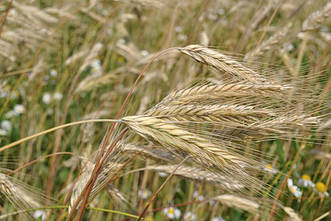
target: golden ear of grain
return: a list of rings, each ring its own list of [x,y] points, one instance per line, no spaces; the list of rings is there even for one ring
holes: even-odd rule
[[[233,195],[229,194],[225,194],[215,197],[214,199],[225,205],[229,207],[241,209],[249,212],[254,214],[258,213],[261,208],[261,206],[255,201],[253,201],[249,199]]]
[[[194,162],[206,169],[220,174],[221,175],[225,174],[229,176],[235,177],[246,187],[250,186],[253,183],[258,186],[262,183],[253,177],[249,173],[250,170],[259,170],[260,164],[253,160],[246,158],[228,150],[226,147],[222,147],[199,135],[188,131],[172,123],[154,117],[146,116],[130,116],[122,118],[122,122],[126,123],[134,131],[147,139],[158,143],[172,152],[176,152],[180,156],[189,155]]]
[[[195,60],[200,63],[205,64],[210,66],[231,76],[232,79],[241,81],[245,81],[253,83],[257,83],[268,82],[263,76],[259,74],[255,71],[245,66],[239,62],[227,56],[208,48],[198,45],[189,45],[189,46],[178,48],[179,51],[189,56]]]
[[[302,28],[302,32],[311,31],[312,31],[319,28],[322,23],[331,16],[331,2],[328,2],[322,9],[312,13],[303,23]]]
[[[266,52],[269,51],[276,46],[282,43],[282,41],[287,35],[289,30],[292,25],[292,23],[290,23],[286,25],[268,39],[262,42],[258,47],[251,51],[246,54],[244,59],[245,61],[249,61],[254,58],[262,55]]]
[[[227,191],[233,192],[234,191],[240,191],[244,189],[245,187],[240,181],[233,178],[233,176],[229,176],[228,174],[221,175],[217,173],[199,168],[198,167],[180,166],[174,173],[174,175],[184,177],[184,178],[198,181],[207,182],[211,183]],[[154,166],[150,166],[145,168],[145,169],[150,170],[160,171],[168,173],[172,173],[178,165],[156,165]]]
[[[292,208],[288,207],[284,207],[283,209],[289,217],[289,220],[292,221],[302,221],[302,219]]]

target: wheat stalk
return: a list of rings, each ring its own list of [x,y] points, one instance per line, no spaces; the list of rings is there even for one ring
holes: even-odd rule
[[[226,174],[222,176],[223,175],[206,170],[201,169],[197,167],[181,166],[181,167],[177,169],[174,173],[174,175],[180,176],[185,178],[188,179],[211,183],[218,186],[225,190],[230,191],[240,191],[246,187],[241,183],[241,182]],[[143,169],[150,170],[161,171],[165,172],[170,173],[175,169],[177,165],[157,165],[153,166],[149,166]]]
[[[302,32],[311,31],[312,31],[319,28],[322,23],[328,18],[331,16],[331,4],[329,1],[322,9],[312,13],[303,23],[302,26]]]
[[[214,198],[216,200],[227,206],[232,208],[232,207],[244,210],[249,212],[255,214],[259,212],[261,208],[261,205],[256,202],[249,199],[233,195],[229,194],[223,194],[225,195],[221,195]]]
[[[266,82],[265,78],[253,70],[245,66],[239,62],[227,56],[208,48],[198,45],[189,45],[189,46],[178,48],[179,51],[193,58],[198,62],[208,65],[218,70],[230,75],[234,79],[247,81],[253,83],[257,83]]]

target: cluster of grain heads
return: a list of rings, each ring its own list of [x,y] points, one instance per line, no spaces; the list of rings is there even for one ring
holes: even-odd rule
[[[0,56],[2,56],[12,63],[16,63],[18,59],[21,59],[22,52],[26,52],[30,50],[35,51],[40,46],[40,42],[47,42],[48,45],[54,45],[55,43],[56,33],[52,33],[55,25],[59,22],[58,18],[57,18],[42,10],[36,7],[23,4],[13,1],[13,8],[9,12],[7,17],[8,25],[5,26],[0,38]],[[22,45],[26,47],[18,47],[18,45]]]
[[[198,85],[172,92],[156,105],[141,115],[123,117],[121,121],[135,132],[154,144],[165,148],[180,159],[190,155],[189,161],[196,165],[192,168],[199,168],[202,173],[206,171],[202,178],[209,181],[213,181],[213,177],[217,179],[232,177],[233,186],[224,181],[222,188],[232,192],[234,185],[243,192],[243,189],[252,189],[253,184],[256,188],[253,192],[260,194],[265,190],[264,183],[257,178],[257,174],[263,171],[265,167],[261,160],[264,156],[259,155],[259,151],[251,150],[251,154],[243,153],[248,140],[261,141],[276,137],[281,138],[288,138],[294,135],[298,138],[303,138],[305,131],[318,124],[319,119],[303,112],[290,113],[287,108],[292,106],[291,101],[286,100],[286,96],[291,92],[292,87],[267,81],[264,77],[253,70],[226,56],[213,50],[197,45],[191,45],[177,50],[204,64],[211,66],[217,70],[232,75],[227,81],[217,84],[209,83]],[[174,174],[183,176],[181,168]],[[162,166],[158,168],[165,170],[166,166]]]

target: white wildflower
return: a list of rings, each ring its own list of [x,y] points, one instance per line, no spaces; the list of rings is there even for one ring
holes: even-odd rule
[[[148,56],[149,54],[150,53],[146,50],[142,50],[141,53],[143,56]]]
[[[8,135],[8,131],[4,130],[0,128],[0,136],[4,136]]]
[[[55,69],[51,69],[50,71],[50,75],[54,77],[57,76],[57,71]]]
[[[221,216],[217,217],[214,217],[210,220],[213,221],[225,221],[225,219]]]
[[[209,13],[207,17],[208,17],[208,19],[213,21],[217,20],[217,18],[216,14],[212,13]]]
[[[46,212],[42,210],[36,210],[33,214],[33,218],[37,219],[41,219],[42,221],[46,220]]]
[[[302,192],[297,186],[293,184],[293,180],[292,179],[288,179],[288,188],[291,193],[297,198],[300,198],[302,196]]]
[[[143,199],[147,199],[151,194],[151,191],[147,190],[149,189],[145,189],[143,190],[139,190],[138,192],[138,196]]]
[[[169,207],[167,209],[166,207],[163,211],[165,216],[166,215],[169,219],[179,219],[181,215],[181,211],[178,209],[173,207]]]
[[[57,101],[61,100],[63,97],[63,95],[59,92],[55,92],[53,95],[53,99]]]
[[[202,195],[199,195],[198,191],[195,191],[193,194],[193,198],[194,198],[200,201],[202,201],[206,198]]]
[[[11,117],[16,116],[16,113],[12,110],[10,111],[5,114],[5,118],[13,118]]]
[[[314,186],[313,182],[311,180],[310,176],[306,174],[303,174],[299,180],[298,182],[298,186],[307,187],[305,188],[310,187]]]
[[[14,106],[14,110],[13,110],[15,115],[19,115],[24,113],[25,112],[25,108],[22,104],[18,104]]]
[[[118,40],[119,44],[126,44],[126,40],[123,38],[122,38]]]
[[[264,170],[270,173],[275,174],[279,171],[270,164],[266,164]]]
[[[92,69],[93,74],[96,76],[101,76],[102,74],[102,68],[101,61],[99,59],[95,59],[93,60],[92,60],[90,65]]]
[[[220,8],[218,11],[218,15],[220,16],[224,15],[225,12],[223,8]]]
[[[283,47],[286,51],[291,52],[294,50],[294,45],[290,43],[287,43],[283,44]]]
[[[8,132],[11,131],[12,127],[12,125],[10,121],[6,120],[5,120],[1,122],[1,129],[8,131]]]
[[[182,27],[180,26],[176,26],[175,29],[176,32],[179,33],[183,31]]]
[[[187,40],[187,36],[184,34],[179,34],[177,38],[179,41],[186,41]]]
[[[186,212],[184,218],[185,221],[196,221],[197,219],[197,217],[194,213],[190,212]]]
[[[42,102],[46,104],[49,104],[51,102],[52,98],[51,94],[47,92],[43,95],[42,100]]]
[[[160,172],[157,174],[161,177],[166,177],[168,174],[165,172]]]

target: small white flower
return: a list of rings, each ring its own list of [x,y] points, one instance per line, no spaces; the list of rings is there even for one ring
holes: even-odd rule
[[[217,18],[216,14],[212,13],[209,13],[207,17],[208,17],[208,19],[213,21],[217,20]]]
[[[8,132],[7,131],[0,128],[0,136],[4,136],[8,135]]]
[[[297,198],[300,198],[302,196],[302,192],[297,186],[293,185],[293,181],[292,179],[288,179],[288,188],[291,193]]]
[[[10,121],[6,120],[5,120],[1,122],[1,129],[8,131],[11,131],[12,127],[12,125]]]
[[[51,102],[52,98],[51,94],[47,92],[43,95],[42,100],[42,102],[46,104],[49,104]]]
[[[42,221],[46,220],[46,212],[42,210],[36,210],[33,214],[33,218],[37,219],[41,218]]]
[[[0,11],[5,11],[6,9],[6,7],[2,5],[0,5]]]
[[[139,190],[138,192],[138,196],[143,199],[147,199],[151,194],[151,191],[147,190],[149,189],[145,189],[143,190]]]
[[[107,29],[107,34],[110,36],[114,35],[113,34],[113,30],[110,28]]]
[[[179,219],[181,215],[181,211],[178,209],[173,207],[169,207],[167,209],[166,207],[163,211],[165,216],[166,215],[169,219]]]
[[[213,221],[225,221],[225,219],[221,216],[217,217],[214,217],[210,220]]]
[[[13,118],[11,117],[16,116],[16,113],[12,110],[10,111],[5,114],[5,118]]]
[[[179,41],[186,41],[187,40],[187,36],[184,34],[179,34],[177,38]]]
[[[195,191],[193,194],[193,198],[194,198],[200,201],[202,201],[206,198],[202,195],[199,195],[198,191]]]
[[[143,56],[148,56],[149,54],[150,53],[146,50],[142,50],[141,53]]]
[[[176,26],[175,29],[176,32],[179,33],[183,31],[182,27],[180,26]]]
[[[54,112],[55,111],[51,108],[48,108],[46,111],[47,115],[52,115]]]
[[[298,186],[307,187],[305,188],[309,187],[313,187],[314,185],[312,181],[311,180],[310,176],[306,174],[303,174],[299,180],[298,182]]]
[[[184,218],[185,221],[196,221],[197,219],[197,217],[194,213],[190,212],[186,212]]]
[[[209,201],[208,202],[210,206],[215,206],[217,202],[216,200],[211,200]]]
[[[61,93],[57,92],[56,91],[53,95],[54,100],[58,101],[62,99],[63,97],[63,95]]]
[[[90,65],[92,69],[93,74],[95,74],[97,76],[101,76],[102,74],[102,68],[101,61],[97,59],[94,59],[90,64]]]
[[[168,174],[165,172],[160,172],[157,174],[161,177],[166,177]]]
[[[220,16],[224,15],[225,12],[223,8],[220,8],[218,11],[218,15]]]
[[[283,43],[283,47],[286,51],[290,52],[294,50],[294,45],[290,43],[285,43],[284,45]]]
[[[25,108],[22,104],[18,104],[14,106],[14,110],[13,110],[15,115],[19,115],[25,112]]]
[[[50,75],[54,77],[57,76],[57,71],[55,69],[51,69],[50,71]]]
[[[270,173],[275,174],[279,171],[270,164],[266,164],[264,170]]]
[[[119,39],[119,43],[122,44],[126,44],[126,40],[124,38],[120,38],[122,39]]]

